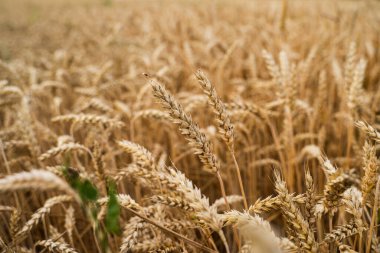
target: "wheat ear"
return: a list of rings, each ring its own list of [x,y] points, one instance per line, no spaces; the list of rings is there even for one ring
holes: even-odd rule
[[[263,199],[259,199],[252,205],[248,209],[251,214],[260,214],[265,212],[269,212],[273,210],[279,210],[281,205],[282,200],[281,200],[280,196],[277,196],[273,197],[269,196]],[[306,199],[304,195],[295,195],[297,196],[290,195],[293,201],[298,204],[304,204]]]
[[[153,169],[157,168],[156,167],[155,162],[153,156],[150,151],[149,151],[144,147],[138,144],[125,140],[121,141],[118,141],[117,144],[126,152],[132,154],[133,157],[136,163],[146,168]]]
[[[51,239],[47,239],[49,240],[42,240],[36,243],[36,245],[38,245],[48,249],[48,250],[52,252],[63,253],[77,253],[77,251],[69,246],[69,245],[65,243],[61,243],[53,240]]]
[[[66,114],[68,115],[63,115],[54,117],[51,122],[67,122],[83,124],[92,125],[99,125],[107,128],[120,128],[124,126],[124,123],[118,120],[109,118],[105,116],[102,116],[90,114]]]
[[[372,193],[377,181],[378,169],[378,160],[376,156],[376,151],[375,147],[366,142],[363,149],[363,163],[364,175],[361,181],[361,188],[363,195],[363,206],[371,193]]]
[[[29,172],[22,172],[13,174],[0,179],[0,192],[8,191],[23,190],[35,189],[42,190],[60,190],[74,197],[79,202],[79,198],[75,191],[70,187],[70,185],[54,174],[50,172],[42,170],[33,170]]]
[[[258,252],[280,252],[280,239],[276,237],[269,223],[265,221],[260,217],[256,215],[252,216],[247,212],[242,213],[235,210],[225,213],[224,218],[227,224],[233,224],[237,226],[241,235],[245,241],[249,242]]]
[[[117,195],[116,195],[118,203],[123,207],[128,208],[135,210],[137,210],[141,209],[141,207],[138,203],[137,204],[133,198],[126,194],[119,194]],[[104,198],[100,198],[97,202],[99,205],[103,206],[107,205],[108,201],[109,201],[109,197],[102,197]]]
[[[309,170],[306,170],[305,176],[306,186],[306,192],[305,211],[305,218],[309,224],[310,228],[313,229],[315,225],[316,220],[315,217],[315,210],[316,200],[314,182]]]
[[[179,129],[189,142],[200,159],[206,169],[216,174],[220,185],[221,191],[227,205],[228,203],[226,196],[224,184],[222,178],[220,174],[220,165],[216,157],[212,152],[211,142],[206,138],[205,134],[201,132],[198,126],[193,122],[191,117],[185,113],[182,107],[174,98],[164,86],[155,80],[151,79],[150,82],[153,89],[154,96],[162,102],[164,107],[168,112],[174,122],[179,125]]]
[[[228,113],[224,104],[218,96],[215,88],[209,80],[201,70],[198,70],[195,75],[204,92],[208,96],[210,104],[213,108],[216,115],[217,115],[217,119],[219,126],[219,131],[228,148],[231,153],[234,162],[237,175],[239,183],[240,190],[243,197],[243,202],[246,210],[248,206],[246,197],[239,166],[236,159],[234,149],[234,128],[231,122],[230,117]]]
[[[380,143],[380,132],[379,132],[373,127],[371,125],[364,121],[357,121],[355,124],[358,128],[365,132],[368,136],[378,143]]]
[[[324,241],[328,243],[334,242],[338,243],[342,241],[344,239],[348,237],[359,233],[365,230],[366,229],[362,226],[357,224],[356,222],[352,220],[347,224],[341,226],[337,228],[330,233],[326,234]]]
[[[72,201],[74,197],[67,195],[62,195],[54,197],[53,197],[49,199],[45,202],[44,206],[37,210],[32,216],[25,224],[17,233],[15,236],[16,241],[17,241],[22,238],[29,232],[30,232],[33,227],[37,225],[39,221],[43,219],[50,211],[53,206],[60,203],[65,202]]]
[[[86,147],[78,143],[67,143],[50,149],[39,157],[39,161],[43,161],[52,157],[54,157],[60,154],[65,153],[71,151],[78,150],[76,151],[83,150],[89,152],[87,153],[92,153]]]
[[[134,120],[139,119],[137,118],[149,119],[164,120],[169,120],[171,119],[169,115],[165,112],[159,110],[151,109],[145,109],[147,110],[143,110],[136,112],[136,114],[134,116]]]
[[[287,190],[285,182],[281,180],[280,176],[277,171],[275,175],[276,180],[275,187],[282,201],[281,204],[281,208],[283,213],[290,225],[293,232],[297,235],[300,242],[299,247],[303,250],[314,252],[316,249],[316,244],[313,233],[310,228],[308,223],[303,217],[299,209],[295,204]]]
[[[168,112],[174,122],[174,123],[178,124],[181,132],[186,138],[204,165],[206,169],[210,171],[215,173],[219,171],[220,166],[215,155],[212,153],[211,144],[204,134],[200,130],[198,126],[193,122],[191,116],[185,113],[182,107],[174,98],[164,86],[155,80],[151,79],[150,82],[153,88],[154,96],[158,98],[163,104],[164,107]]]

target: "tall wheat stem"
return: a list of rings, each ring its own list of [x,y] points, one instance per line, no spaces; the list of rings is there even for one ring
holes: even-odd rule
[[[222,230],[219,230],[218,233],[223,243],[227,253],[230,253],[229,247],[225,236]]]
[[[225,189],[224,183],[219,171],[216,172],[216,173],[219,183],[221,190],[222,195],[224,199],[226,205],[229,211],[231,208],[228,202],[226,194]]]
[[[376,223],[377,218],[378,200],[379,196],[380,184],[380,179],[378,176],[376,187],[375,199],[373,208],[372,213],[372,217],[371,221],[368,235],[368,239],[366,249],[366,253],[369,253],[371,248],[371,244],[372,238],[373,230],[375,226],[375,221]]]
[[[233,149],[231,149],[231,153],[235,166],[238,179],[239,183],[240,190],[243,198],[244,207],[247,211],[248,209],[247,199],[246,197],[244,188],[242,180],[239,166],[235,156],[235,153]]]

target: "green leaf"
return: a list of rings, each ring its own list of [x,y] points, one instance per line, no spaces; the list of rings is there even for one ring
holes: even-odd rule
[[[119,234],[121,230],[120,227],[119,221],[120,211],[120,206],[117,199],[116,192],[116,187],[114,183],[110,183],[109,186],[109,192],[108,190],[109,200],[107,206],[107,213],[105,219],[105,224],[107,232],[115,234]]]
[[[98,191],[96,187],[87,179],[81,179],[79,176],[78,172],[71,168],[66,165],[64,165],[63,170],[63,172],[71,186],[78,192],[81,198],[84,202],[93,202],[97,200],[98,196]]]
[[[82,182],[80,179],[78,184],[77,182],[79,194],[84,201],[96,201],[98,197],[98,191],[94,185],[88,180],[87,179]]]

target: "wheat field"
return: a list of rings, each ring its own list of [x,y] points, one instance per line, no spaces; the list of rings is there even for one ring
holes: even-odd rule
[[[63,253],[164,252],[276,253],[283,252],[380,252],[379,224],[380,192],[380,2],[369,0],[267,0],[176,1],[90,0],[2,0],[0,7],[0,253],[49,252]]]

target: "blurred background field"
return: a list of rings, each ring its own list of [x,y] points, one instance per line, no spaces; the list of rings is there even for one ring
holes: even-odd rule
[[[380,1],[274,0],[201,1],[191,0],[170,1],[74,0],[0,0],[0,151],[0,205],[10,207],[0,214],[5,225],[0,228],[0,245],[13,253],[24,248],[33,253],[38,240],[53,238],[50,224],[61,233],[67,228],[63,217],[72,212],[64,204],[52,210],[52,218],[42,217],[43,224],[34,223],[28,228],[27,239],[17,242],[17,226],[12,225],[11,216],[21,210],[18,230],[57,190],[42,194],[34,188],[16,195],[1,189],[7,176],[37,168],[54,173],[58,177],[68,181],[61,168],[69,168],[98,187],[99,197],[110,197],[109,181],[115,181],[116,192],[135,200],[143,214],[190,239],[189,244],[178,237],[169,236],[158,228],[124,210],[117,217],[125,234],[96,234],[105,223],[100,213],[99,220],[91,220],[80,204],[74,203],[76,226],[71,226],[72,234],[63,234],[65,243],[79,252],[101,252],[98,242],[107,239],[106,252],[144,252],[144,242],[149,241],[156,253],[172,247],[172,252],[199,252],[201,245],[218,252],[264,252],[268,251],[243,251],[243,244],[250,245],[230,224],[239,223],[237,218],[226,215],[222,188],[236,200],[230,206],[242,213],[248,209],[252,218],[259,214],[271,223],[276,234],[283,241],[276,246],[284,252],[339,252],[347,252],[345,246],[358,252],[379,252],[375,199],[380,147],[376,134],[380,127]],[[210,173],[178,129],[152,92],[152,80],[157,80],[167,88],[199,127],[200,134],[208,140],[220,167],[220,175]],[[200,68],[209,79],[230,118],[215,113],[195,76]],[[182,177],[186,191],[198,197],[192,200],[168,184],[172,175],[167,171],[154,171],[160,167],[174,167],[199,188],[194,187]],[[217,127],[221,118],[234,126],[234,149],[228,148]],[[141,151],[151,167],[142,166],[138,156],[129,149],[120,147],[120,140],[128,140],[144,147],[149,151]],[[294,222],[284,206],[284,202],[294,203],[302,229],[288,225]],[[279,178],[274,179],[274,171],[280,172],[290,193],[279,191]],[[66,148],[75,142],[85,154]],[[353,214],[351,195],[356,197],[357,213]],[[306,171],[310,171],[314,184],[308,186]],[[204,213],[215,215],[215,220],[202,220]],[[337,227],[351,225],[344,236]],[[168,203],[168,197],[179,198],[179,203]],[[281,204],[272,202],[279,198],[288,199]],[[237,166],[241,174],[241,184],[236,171]],[[238,196],[245,192],[245,202]],[[320,220],[315,221],[319,209]]]

